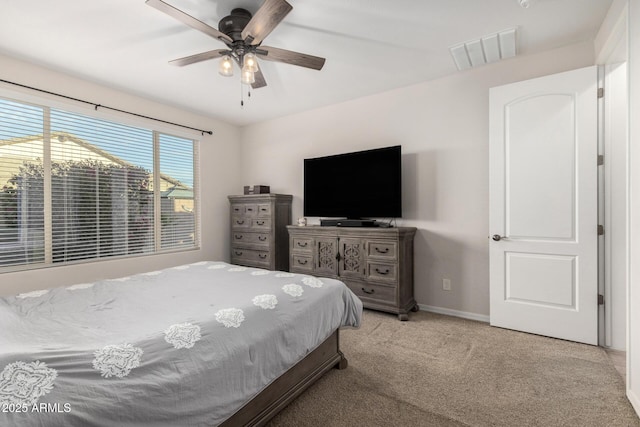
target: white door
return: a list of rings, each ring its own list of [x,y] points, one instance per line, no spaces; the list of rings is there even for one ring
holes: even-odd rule
[[[598,337],[597,228],[597,171],[597,66],[586,68],[494,88],[490,92],[490,280],[490,324],[495,326],[596,345]]]

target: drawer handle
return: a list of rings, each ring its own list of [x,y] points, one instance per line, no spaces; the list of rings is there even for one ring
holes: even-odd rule
[[[299,242],[298,240],[297,245],[300,247],[307,247],[308,243],[309,242]]]
[[[260,210],[263,212],[267,212],[268,210],[268,208],[261,208]]]
[[[247,208],[247,211],[251,212],[252,210],[253,212],[253,208]]]
[[[259,258],[262,259],[266,259],[267,257],[267,255],[265,254],[258,254]]]
[[[240,212],[240,209],[238,208],[234,208],[234,212]]]
[[[308,261],[309,260],[304,259],[306,260],[297,259],[298,264],[302,265],[306,265]]]
[[[374,294],[375,290],[374,289],[368,290],[366,288],[362,287],[362,291],[367,294]]]
[[[244,253],[240,251],[239,251],[235,251],[235,255],[238,256],[240,256]]]
[[[375,247],[375,251],[382,254],[385,254],[389,252],[389,248],[384,248],[382,251],[379,247]]]
[[[265,221],[257,221],[255,222],[259,225],[264,225],[265,223]]]
[[[378,268],[375,269],[376,273],[383,275],[386,275],[390,273],[390,271],[391,270],[387,269],[383,271]]]
[[[243,238],[243,235],[237,235],[236,233],[235,238],[235,239],[239,240]]]
[[[267,237],[265,236],[258,236],[258,239],[261,241],[266,241],[267,239]]]
[[[236,222],[239,226],[240,225],[244,224],[245,221],[243,220],[236,220]]]

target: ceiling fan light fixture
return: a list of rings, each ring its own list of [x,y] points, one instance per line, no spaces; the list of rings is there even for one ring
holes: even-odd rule
[[[253,89],[263,88],[267,85],[257,60],[257,56],[273,61],[302,67],[310,69],[321,70],[325,62],[324,58],[293,51],[261,45],[264,40],[283,20],[293,7],[285,0],[264,0],[262,4],[254,14],[245,9],[239,7],[232,9],[230,15],[222,18],[218,23],[217,29],[162,0],[146,0],[146,4],[194,29],[199,31],[226,45],[226,49],[217,49],[169,61],[174,66],[184,66],[220,57],[219,72],[222,76],[234,76],[233,62],[237,63],[241,70],[241,80],[243,84],[251,85]],[[243,72],[245,59],[250,68]]]
[[[244,57],[244,64],[243,69],[246,68],[250,69],[250,71],[254,73],[258,71],[258,65],[256,56],[252,53],[247,53]]]
[[[226,56],[224,56],[220,62],[219,67],[219,74],[223,76],[229,77],[233,76],[233,63],[229,55]]]
[[[250,85],[254,83],[255,83],[255,76],[253,71],[246,67],[245,66],[242,70],[242,75],[241,80],[243,84]]]

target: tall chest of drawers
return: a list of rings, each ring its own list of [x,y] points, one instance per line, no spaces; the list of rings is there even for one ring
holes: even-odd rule
[[[234,195],[228,196],[230,202],[231,234],[231,263],[240,265],[277,270],[288,271],[289,265],[288,236],[286,226],[291,223],[291,210],[292,196],[279,194],[257,194],[253,195]]]

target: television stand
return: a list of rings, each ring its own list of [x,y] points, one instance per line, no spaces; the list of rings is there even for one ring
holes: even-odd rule
[[[320,219],[320,225],[323,226],[350,227],[376,227],[377,225],[376,220],[360,219]]]

